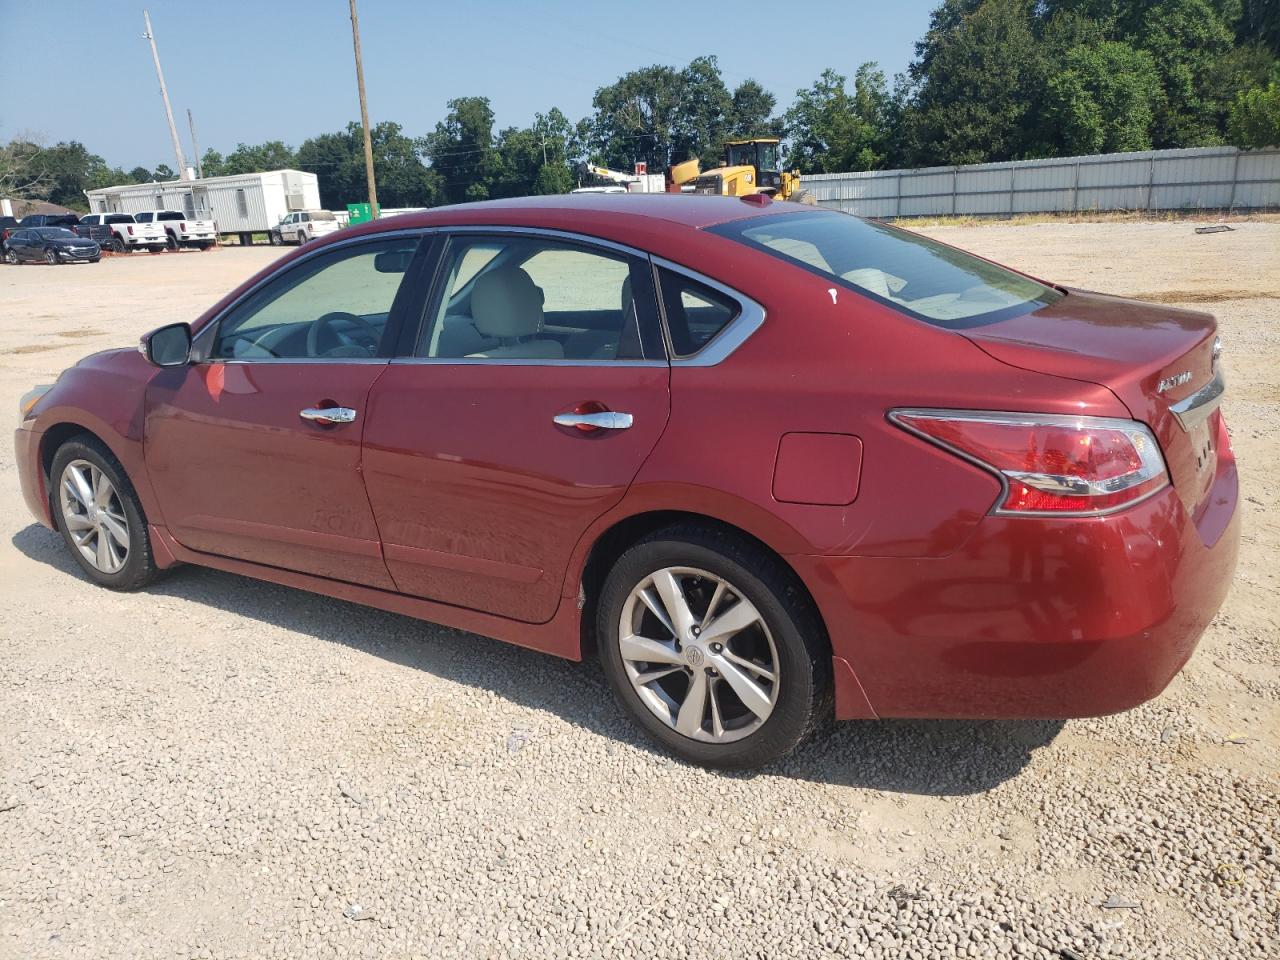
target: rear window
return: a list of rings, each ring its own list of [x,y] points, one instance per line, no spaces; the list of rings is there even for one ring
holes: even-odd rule
[[[161,221],[177,221],[185,219],[185,217],[182,213],[175,211],[162,211],[156,214],[156,220]]]
[[[1034,280],[919,235],[841,213],[808,211],[800,213],[745,219],[710,228],[712,232],[735,239],[936,326],[953,329],[978,326],[1026,313],[1058,300],[1063,294]]]
[[[106,215],[104,222],[107,224],[129,224],[135,222],[132,215],[122,214]]]

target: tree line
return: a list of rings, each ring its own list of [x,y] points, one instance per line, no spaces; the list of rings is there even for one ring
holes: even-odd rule
[[[530,126],[497,129],[489,98],[469,95],[448,101],[446,116],[424,135],[413,137],[399,123],[383,121],[371,129],[380,203],[386,207],[427,206],[491,198],[565,192],[577,185],[582,160],[629,171],[640,160],[655,172],[689,157],[718,162],[725,139],[758,136],[783,137],[787,165],[807,173],[944,165],[1228,143],[1250,148],[1280,143],[1280,3],[1275,0],[942,0],[907,70],[890,81],[876,63],[863,63],[850,76],[827,68],[781,112],[775,95],[750,78],[730,89],[713,55],[698,57],[682,68],[658,65],[633,70],[595,91],[592,115],[573,123],[556,107],[535,115]],[[293,167],[318,174],[323,206],[336,209],[365,197],[363,138],[358,122],[306,140],[295,149],[278,140],[237,147],[225,155],[211,148],[200,158],[204,177]],[[112,168],[76,140],[45,148],[22,137],[0,147],[0,194],[41,197],[70,207],[84,207],[83,190],[123,183],[173,179],[176,173],[163,163],[151,170]]]

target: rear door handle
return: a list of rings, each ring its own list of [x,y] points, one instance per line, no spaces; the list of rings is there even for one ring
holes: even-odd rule
[[[357,416],[357,411],[351,408],[339,407],[328,407],[326,408],[306,408],[300,411],[300,416],[304,419],[315,422],[321,425],[334,425],[354,422]]]
[[[612,411],[604,411],[588,413],[564,413],[555,415],[554,422],[558,425],[568,427],[575,427],[584,431],[600,429],[613,430],[622,430],[629,429],[633,424],[633,416],[628,413]]]

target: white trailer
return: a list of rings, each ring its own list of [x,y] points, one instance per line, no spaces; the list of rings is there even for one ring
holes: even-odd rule
[[[250,243],[252,233],[266,233],[277,226],[282,218],[291,212],[321,208],[316,174],[293,170],[277,170],[266,172],[116,186],[86,191],[91,213],[138,213],[161,210],[180,210],[194,219],[213,219],[220,236],[239,235],[241,243]]]

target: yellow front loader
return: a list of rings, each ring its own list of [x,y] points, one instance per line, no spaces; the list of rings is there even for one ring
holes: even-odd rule
[[[676,188],[692,187],[691,193],[707,195],[742,196],[763,193],[779,200],[814,203],[809,194],[801,188],[799,171],[782,171],[779,156],[779,138],[757,138],[726,142],[725,165],[702,172],[696,159],[672,167],[668,176]]]

